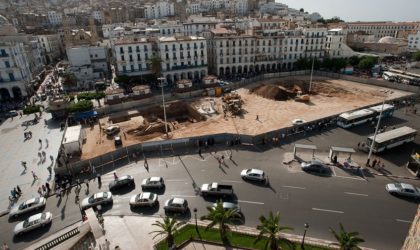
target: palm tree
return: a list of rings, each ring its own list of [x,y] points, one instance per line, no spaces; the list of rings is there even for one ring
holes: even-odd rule
[[[340,232],[338,233],[332,229],[330,228],[331,233],[332,233],[338,242],[339,243],[334,243],[334,245],[338,245],[340,248],[340,250],[357,250],[361,249],[358,245],[361,243],[365,242],[362,238],[356,237],[360,234],[357,232],[346,232],[342,224],[340,222]]]
[[[160,230],[153,231],[148,234],[152,234],[152,233],[156,234],[153,238],[153,239],[161,235],[166,235],[166,240],[168,247],[170,247],[174,245],[174,234],[178,232],[178,230],[183,223],[184,222],[179,222],[174,218],[172,218],[167,216],[163,218],[163,222],[159,221],[157,221],[151,225],[155,226],[160,227]]]
[[[211,206],[207,207],[209,213],[205,216],[200,217],[203,220],[210,220],[211,222],[207,225],[206,230],[215,226],[218,224],[219,228],[220,237],[223,242],[227,242],[227,237],[226,233],[230,230],[229,224],[233,224],[239,222],[239,223],[243,222],[243,218],[241,214],[235,209],[230,209],[226,210],[223,208],[223,204],[222,200],[218,200],[215,207]]]
[[[157,55],[153,55],[153,56],[149,61],[148,63],[153,74],[158,78],[161,76],[161,67],[162,59]]]
[[[286,230],[293,230],[293,228],[280,226],[280,214],[278,211],[274,216],[271,210],[267,219],[264,215],[259,217],[260,223],[257,228],[260,232],[257,238],[254,243],[256,243],[261,240],[264,236],[269,237],[265,245],[264,249],[270,248],[272,250],[279,250],[279,241],[283,242],[289,245],[293,248],[293,243],[286,239],[277,237],[279,233]]]

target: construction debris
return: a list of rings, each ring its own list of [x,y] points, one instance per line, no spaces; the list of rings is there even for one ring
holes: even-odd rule
[[[237,115],[241,113],[242,109],[243,100],[239,94],[235,92],[230,92],[232,93],[227,94],[222,97],[222,100],[225,104],[223,106],[224,113],[230,112],[233,115]]]

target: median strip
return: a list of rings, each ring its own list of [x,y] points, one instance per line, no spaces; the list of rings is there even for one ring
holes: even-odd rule
[[[334,213],[338,213],[342,214],[344,213],[343,211],[333,210],[324,209],[316,208],[312,208],[312,210],[316,211],[329,212]]]

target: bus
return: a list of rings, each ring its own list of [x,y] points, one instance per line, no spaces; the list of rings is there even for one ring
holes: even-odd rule
[[[343,128],[348,128],[371,121],[375,118],[376,114],[376,112],[372,110],[368,109],[361,109],[363,110],[359,110],[350,112],[346,112],[339,115],[337,119],[337,125]]]
[[[385,80],[390,81],[392,82],[396,80],[396,74],[393,73],[388,71],[386,71],[382,74],[382,78]]]
[[[383,106],[382,116],[380,117],[384,118],[392,116],[395,110],[394,106],[390,104],[386,104],[382,105],[383,104],[360,110],[350,112],[346,112],[340,115],[337,120],[337,125],[343,128],[348,128],[357,125],[372,121],[379,118],[379,115]]]
[[[376,153],[382,152],[382,151],[396,147],[415,140],[417,133],[418,132],[414,129],[406,126],[402,127],[377,134],[375,140],[373,144],[373,152]],[[369,137],[368,136],[366,146],[368,150],[373,142],[373,135]]]

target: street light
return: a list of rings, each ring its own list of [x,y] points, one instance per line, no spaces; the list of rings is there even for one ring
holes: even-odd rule
[[[309,225],[310,224],[306,223],[304,225],[305,230],[304,228],[304,233],[301,244],[301,249],[304,249],[304,242],[307,230],[308,230],[309,226]]]
[[[367,160],[366,165],[368,166],[370,165],[370,161],[373,151],[373,147],[375,143],[376,138],[379,128],[382,115],[385,103],[385,99],[384,98],[382,105],[378,120],[375,131],[372,142],[371,143]]]
[[[198,209],[197,208],[194,208],[193,212],[194,210],[195,220],[195,229],[197,233],[198,234],[199,234],[197,220],[197,213]]]
[[[162,77],[159,77],[158,80],[160,82],[162,93],[162,100],[163,104],[164,116],[165,128],[166,138],[169,139],[168,135],[167,120],[166,115],[166,111],[164,95],[163,82],[166,79]]]

